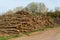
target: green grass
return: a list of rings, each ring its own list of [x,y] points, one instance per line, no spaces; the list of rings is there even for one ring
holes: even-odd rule
[[[7,40],[9,39],[3,36],[0,36],[0,40]]]
[[[0,36],[0,40],[7,40],[13,38],[19,37],[23,35],[16,34],[15,35],[5,36]]]

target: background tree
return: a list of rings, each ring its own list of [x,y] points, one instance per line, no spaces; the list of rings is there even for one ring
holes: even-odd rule
[[[12,14],[15,13],[11,10],[7,11],[4,15]]]
[[[56,7],[55,10],[55,15],[58,17],[60,17],[60,7]]]
[[[25,7],[25,10],[33,13],[39,12],[37,13],[43,13],[47,12],[47,9],[45,5],[43,4],[45,3],[37,3],[33,2],[29,4]]]

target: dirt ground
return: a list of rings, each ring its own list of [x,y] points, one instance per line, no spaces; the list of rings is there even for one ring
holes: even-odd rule
[[[29,35],[31,36],[24,36],[16,38],[8,39],[11,40],[60,40],[60,27],[55,28],[50,29],[40,32],[35,32],[31,34]]]

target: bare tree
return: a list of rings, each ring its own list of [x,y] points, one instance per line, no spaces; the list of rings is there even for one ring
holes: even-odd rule
[[[23,10],[23,7],[16,7],[16,8],[12,10],[15,12]]]

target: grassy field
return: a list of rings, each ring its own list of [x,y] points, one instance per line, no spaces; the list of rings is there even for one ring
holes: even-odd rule
[[[7,40],[13,38],[20,37],[22,35],[17,34],[16,35],[4,36],[0,36],[0,40]]]
[[[9,39],[3,36],[0,36],[0,40],[7,40]]]

